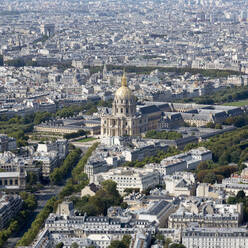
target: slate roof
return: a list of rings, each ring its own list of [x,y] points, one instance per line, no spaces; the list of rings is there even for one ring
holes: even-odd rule
[[[141,107],[140,110],[141,113],[144,114],[148,114],[157,112],[161,112],[159,108],[155,105],[151,105],[149,106]]]
[[[93,191],[95,194],[99,189],[99,187],[93,183],[92,183],[88,185],[91,191]]]
[[[149,214],[154,215],[158,215],[168,204],[168,202],[167,202],[163,200],[159,202],[149,210]]]

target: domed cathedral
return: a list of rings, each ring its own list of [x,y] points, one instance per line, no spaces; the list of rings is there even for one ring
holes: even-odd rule
[[[103,116],[101,120],[101,134],[102,138],[114,137],[127,136],[139,136],[143,133],[149,130],[158,128],[158,124],[161,116],[161,111],[158,111],[155,126],[154,123],[154,115],[152,119],[150,114],[143,114],[143,111],[137,111],[136,106],[136,98],[133,93],[128,87],[125,72],[124,72],[121,83],[121,87],[116,91],[112,106],[112,114]]]
[[[122,78],[121,87],[116,91],[114,101],[113,103],[112,114],[115,115],[127,117],[130,117],[135,116],[136,112],[136,99],[131,90],[128,88],[127,84],[127,80],[125,74],[125,72]]]

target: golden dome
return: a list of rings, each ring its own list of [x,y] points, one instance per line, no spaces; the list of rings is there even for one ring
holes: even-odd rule
[[[115,96],[116,98],[124,100],[125,99],[130,99],[134,97],[132,92],[128,87],[122,86],[116,91]]]
[[[125,73],[125,71],[122,78],[121,86],[122,85],[116,92],[115,94],[115,98],[117,98],[123,100],[129,100],[134,98],[134,96],[132,92],[128,87],[127,85],[127,81]]]

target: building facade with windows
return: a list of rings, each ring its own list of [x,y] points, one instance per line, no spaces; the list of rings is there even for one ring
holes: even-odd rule
[[[185,229],[182,233],[182,244],[184,245],[188,248],[219,248],[225,247],[226,248],[244,248],[248,247],[248,233],[246,229],[244,228],[187,228],[189,229]]]
[[[194,198],[181,202],[180,206],[177,211],[169,216],[168,223],[168,228],[173,228],[184,229],[188,227],[193,223],[198,223],[199,227],[218,228],[223,228],[221,227],[230,228],[235,228],[239,227],[242,223],[243,219],[243,204],[241,203],[231,205],[227,204],[218,204],[211,200],[207,201],[203,201],[199,198]]]
[[[98,174],[96,175],[96,179],[95,181],[100,184],[103,181],[108,180],[112,180],[116,182],[117,184],[117,189],[122,195],[125,191],[125,189],[138,189],[141,191],[140,192],[147,189],[151,187],[153,187],[159,184],[159,174],[157,171],[153,171],[153,169],[145,169],[131,168],[125,167],[127,168],[120,168],[112,169],[107,172]]]
[[[11,192],[13,191],[13,192],[21,190],[24,190],[26,187],[26,180],[27,174],[24,167],[20,165],[17,170],[18,171],[8,172],[0,172],[0,189],[4,189]]]
[[[19,195],[12,195],[4,194],[0,194],[0,230],[6,227],[11,219],[13,217],[18,213],[22,206],[23,201]]]

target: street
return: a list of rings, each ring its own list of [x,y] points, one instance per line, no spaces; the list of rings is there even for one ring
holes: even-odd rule
[[[7,240],[3,247],[6,248],[14,248],[16,244],[18,241],[29,228],[37,215],[42,209],[45,205],[47,201],[48,200],[52,197],[57,195],[63,187],[64,186],[45,186],[44,189],[40,190],[37,192],[35,194],[37,198],[37,202],[38,206],[30,217],[27,222],[21,229],[18,233],[15,233],[12,237]]]

